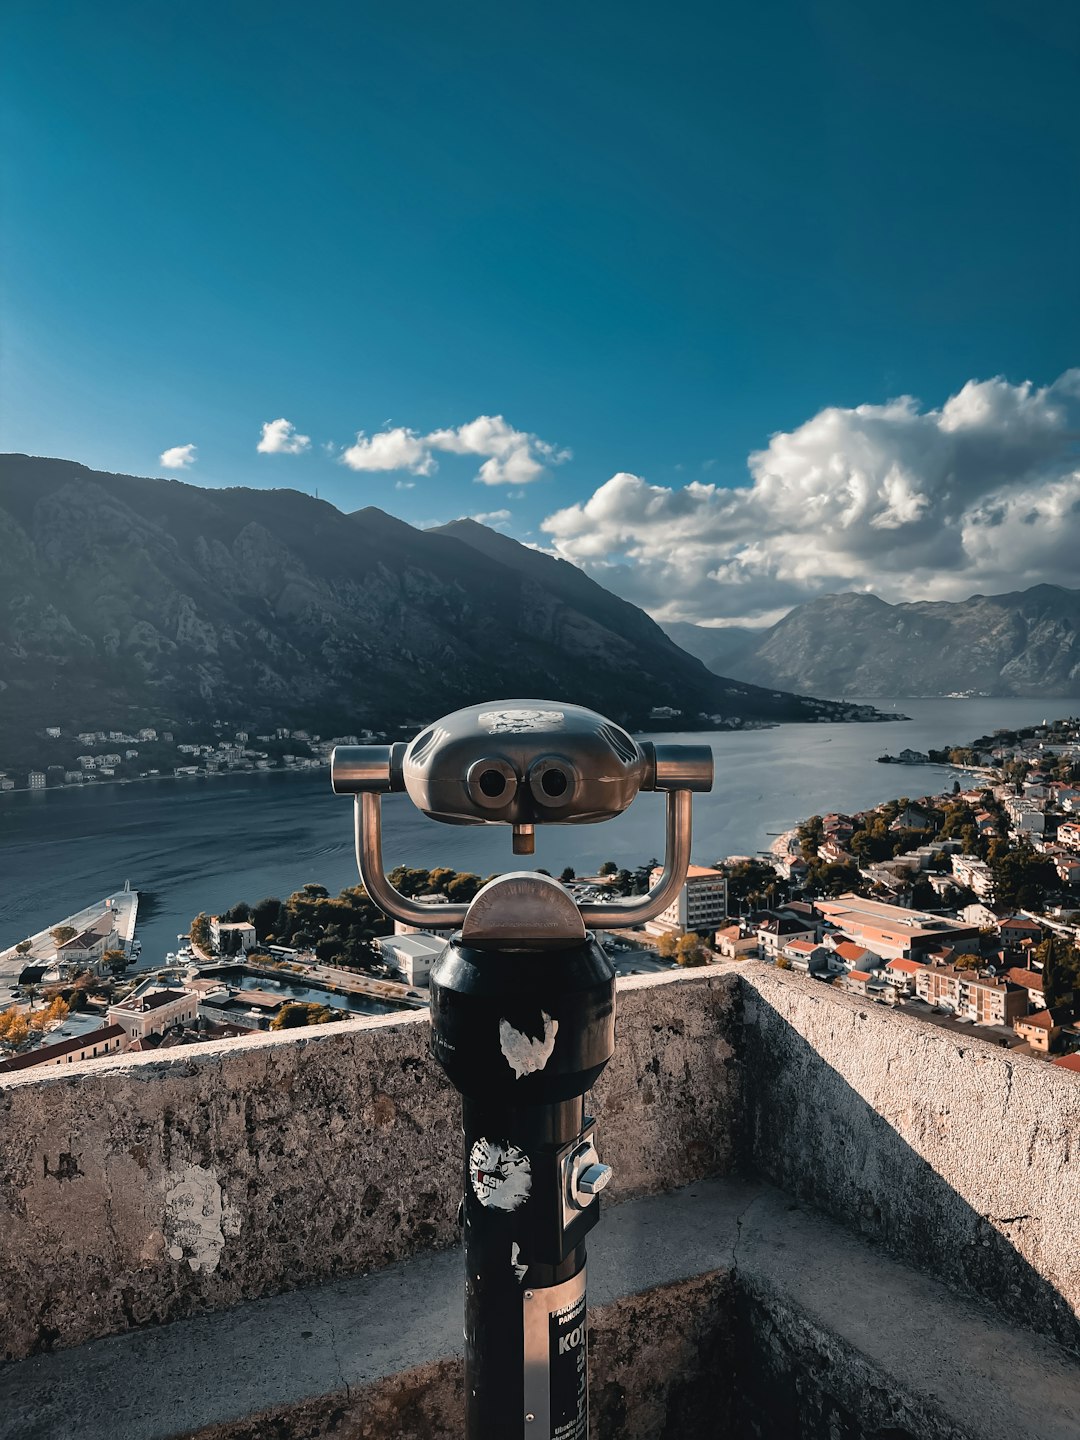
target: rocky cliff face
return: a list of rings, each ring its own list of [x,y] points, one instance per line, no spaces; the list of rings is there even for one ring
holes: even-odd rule
[[[754,683],[834,696],[930,696],[969,692],[992,695],[1080,696],[1080,591],[1042,584],[1026,591],[994,596],[975,596],[965,602],[918,602],[892,605],[868,594],[843,594],[819,598],[797,608],[773,627],[759,632],[741,632],[733,642],[726,633],[701,630],[693,640],[694,651],[709,665]],[[683,625],[676,635],[686,645]],[[720,635],[715,647],[709,636]]]
[[[699,713],[758,719],[808,718],[840,712],[810,701],[719,678],[674,645],[648,617],[568,566],[468,522],[423,533],[372,507],[349,515],[306,495],[288,490],[206,490],[184,483],[94,472],[71,461],[0,456],[0,726],[129,723],[216,713],[347,729],[423,720],[459,705],[498,695],[573,697],[629,724],[643,723],[653,705],[673,705],[696,723]]]

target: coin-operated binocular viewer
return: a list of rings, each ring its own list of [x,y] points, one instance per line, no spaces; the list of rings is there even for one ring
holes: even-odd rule
[[[691,854],[691,793],[711,790],[714,760],[708,746],[640,744],[618,726],[581,706],[512,699],[463,709],[431,725],[406,745],[337,747],[332,760],[333,789],[355,797],[356,859],[367,894],[387,914],[407,924],[454,930],[430,974],[432,1053],[462,1096],[465,1164],[463,1219],[466,1278],[466,1435],[474,1440],[588,1440],[588,1413],[584,1239],[599,1218],[599,1195],[612,1174],[599,1158],[594,1121],[584,1113],[584,1098],[613,1054],[615,1029],[614,966],[589,931],[640,924],[665,910],[682,890]],[[511,825],[514,854],[532,854],[535,825],[596,823],[622,814],[641,790],[666,792],[666,846],[662,875],[648,894],[620,903],[578,905],[561,882],[531,870],[504,874],[482,887],[470,904],[422,904],[399,893],[385,877],[381,841],[381,796],[402,790],[429,817],[454,825]]]

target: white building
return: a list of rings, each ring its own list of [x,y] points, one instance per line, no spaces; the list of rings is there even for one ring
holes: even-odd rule
[[[217,953],[225,955],[242,954],[257,947],[257,939],[255,927],[250,921],[230,922],[222,922],[219,917],[213,916],[210,920],[210,932],[212,949]]]
[[[985,862],[975,857],[954,854],[951,858],[952,872],[959,884],[968,887],[979,899],[992,900],[994,895],[994,883],[992,871]]]
[[[197,1018],[199,996],[197,991],[186,987],[166,986],[155,980],[148,980],[138,987],[131,995],[109,1007],[108,1018],[110,1025],[120,1025],[128,1035],[128,1044],[152,1034],[161,1035],[174,1024],[193,1024]]]
[[[34,789],[45,788],[47,779],[45,772],[37,770],[30,770],[28,777],[28,785],[30,789]]]
[[[386,963],[400,973],[407,984],[416,988],[427,987],[432,966],[445,947],[445,941],[420,934],[404,935],[397,934],[379,938],[374,942]]]
[[[691,865],[687,872],[687,878],[678,896],[660,915],[646,925],[647,932],[655,934],[677,931],[715,931],[727,914],[727,878],[722,872],[713,868]],[[651,884],[656,885],[663,870],[658,866],[651,874]]]
[[[116,927],[116,912],[107,906],[101,914],[81,931],[57,949],[57,961],[62,965],[72,965],[97,964],[107,950],[124,948]]]
[[[60,727],[47,727],[44,734],[49,738],[60,738],[61,734],[61,730]]]

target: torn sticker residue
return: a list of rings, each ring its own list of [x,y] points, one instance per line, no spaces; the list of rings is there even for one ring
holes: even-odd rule
[[[469,1176],[474,1193],[482,1205],[506,1211],[515,1211],[527,1200],[531,1189],[531,1164],[527,1155],[515,1146],[481,1138],[474,1142],[469,1154]]]
[[[529,1266],[520,1262],[520,1245],[515,1240],[511,1247],[511,1265],[519,1282],[523,1280],[528,1270]]]
[[[514,734],[562,728],[564,721],[564,712],[552,710],[542,710],[519,708],[507,708],[483,712],[478,717],[478,724],[493,734]]]
[[[542,1038],[534,1038],[516,1030],[505,1018],[499,1021],[500,1046],[504,1056],[518,1078],[542,1070],[552,1055],[559,1026],[546,1012],[541,1012],[543,1032]]]

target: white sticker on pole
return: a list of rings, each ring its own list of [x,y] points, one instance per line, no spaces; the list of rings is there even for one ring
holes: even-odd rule
[[[481,1137],[473,1143],[469,1157],[469,1177],[474,1192],[481,1205],[510,1212],[517,1210],[528,1198],[531,1188],[531,1166],[528,1156],[515,1146]]]

